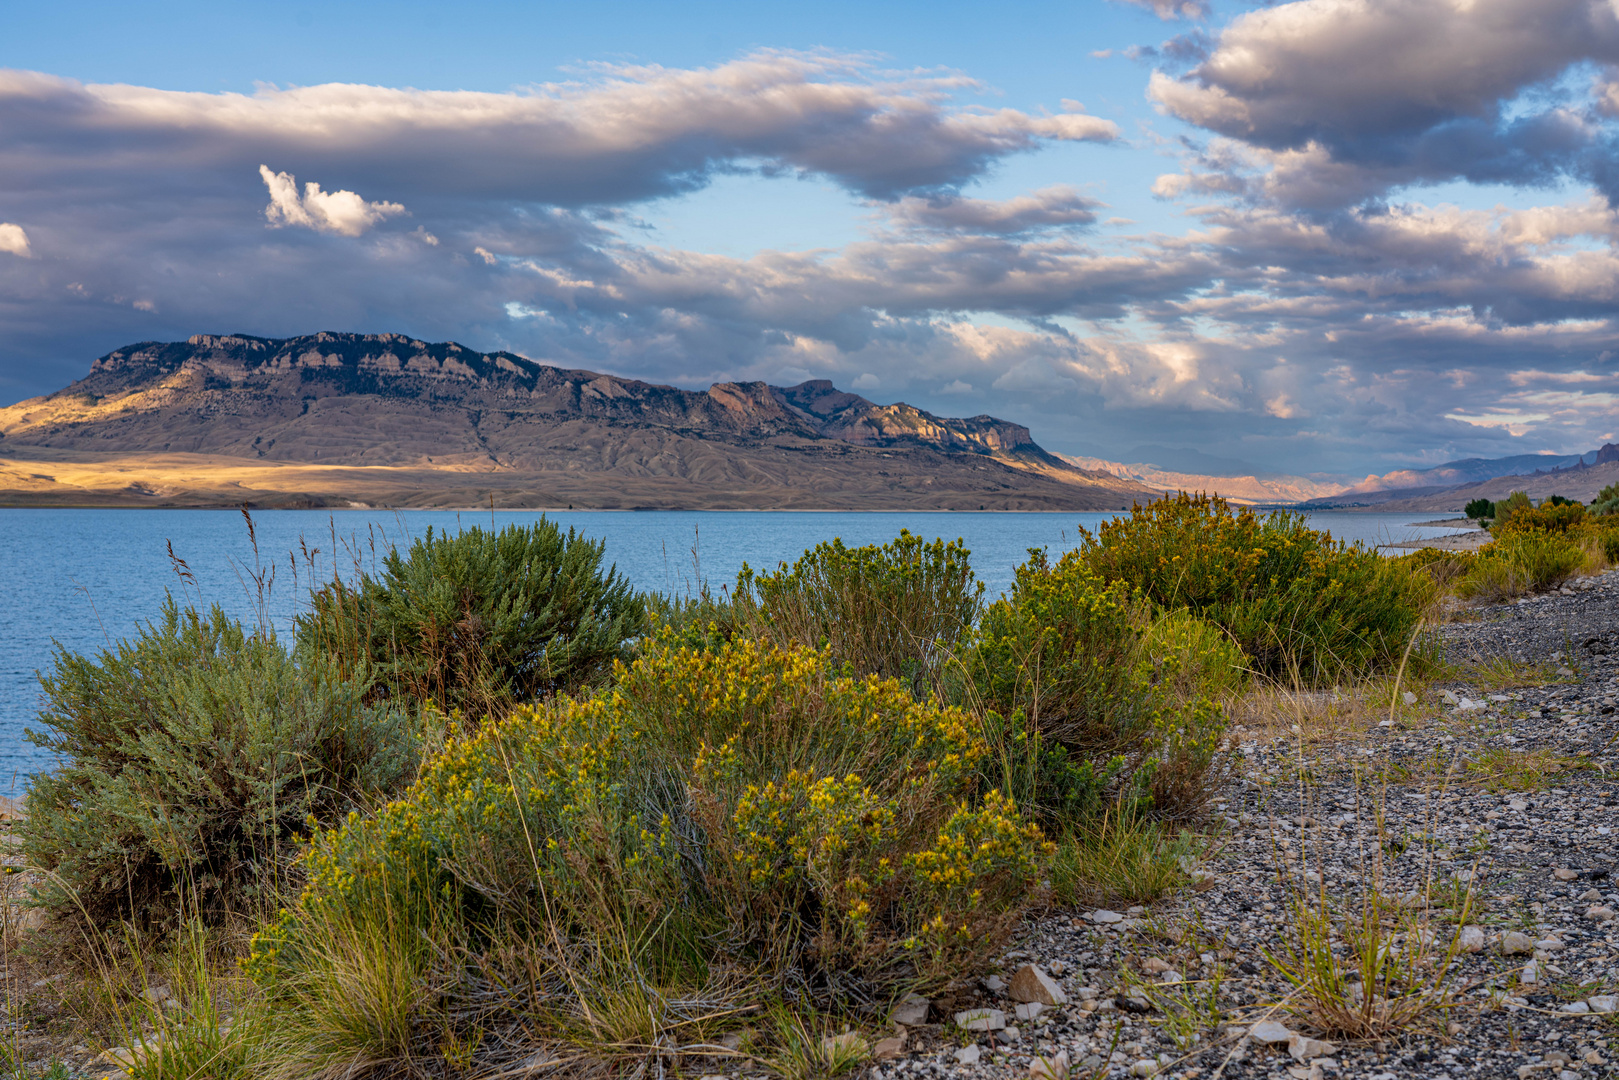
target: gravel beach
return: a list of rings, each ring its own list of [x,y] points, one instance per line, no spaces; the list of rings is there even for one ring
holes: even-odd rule
[[[872,1077],[1180,1076],[1185,1077],[1541,1077],[1560,1080],[1611,1075],[1619,1046],[1619,757],[1615,752],[1619,651],[1619,573],[1612,572],[1527,602],[1469,610],[1439,632],[1456,679],[1372,703],[1328,693],[1281,695],[1264,716],[1238,717],[1235,773],[1215,808],[1220,830],[1181,894],[1143,909],[1050,912],[1032,923],[996,975],[956,998],[931,1002],[927,1024],[901,1028],[905,1050],[872,1068]],[[1362,910],[1369,889],[1381,898],[1378,914],[1395,932],[1388,944],[1430,990],[1429,1006],[1374,1038],[1333,1038],[1311,1021],[1320,1015],[1271,963],[1299,947],[1297,912]],[[1027,964],[1048,976],[1058,1004],[1031,1005]],[[993,1030],[960,1034],[961,1019]]]

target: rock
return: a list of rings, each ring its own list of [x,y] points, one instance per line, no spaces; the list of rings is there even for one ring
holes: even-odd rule
[[[954,1015],[956,1025],[966,1031],[979,1032],[997,1031],[1005,1028],[1006,1024],[1005,1014],[1001,1010],[982,1008],[959,1012]]]
[[[1499,943],[1499,948],[1502,955],[1507,956],[1532,954],[1535,947],[1534,939],[1528,935],[1518,931],[1507,931],[1502,936]]]
[[[1461,953],[1474,954],[1481,952],[1485,947],[1486,939],[1483,929],[1475,925],[1469,925],[1461,928],[1458,934],[1457,946]]]
[[[1005,989],[1007,984],[997,975],[992,974],[981,981],[986,990],[994,994],[998,994]]]
[[[1414,705],[1417,701],[1417,696],[1414,692],[1406,691],[1402,693],[1402,699],[1406,705]]]
[[[1009,989],[1009,993],[1013,1000],[1026,1003],[1035,1001],[1051,1007],[1067,1003],[1067,996],[1055,980],[1040,968],[1031,964],[1026,964],[1018,969],[1013,975]]]
[[[1170,970],[1170,964],[1159,958],[1154,957],[1146,959],[1142,964],[1142,970],[1149,974],[1158,974]]]
[[[1590,906],[1585,913],[1586,918],[1604,922],[1613,920],[1615,916],[1614,910],[1605,906]]]
[[[1109,924],[1118,923],[1123,921],[1125,917],[1119,913],[1104,909],[1099,909],[1094,911],[1088,916],[1089,920],[1094,923]]]
[[[1521,812],[1528,810],[1528,804],[1526,800],[1520,798],[1516,798],[1508,801],[1508,808],[1514,811]]]
[[[1047,1057],[1037,1056],[1031,1061],[1029,1073],[1031,1080],[1069,1080],[1071,1068],[1067,1051],[1060,1051],[1054,1055]]]
[[[1140,1059],[1131,1066],[1129,1076],[1145,1078],[1154,1076],[1158,1071],[1159,1067],[1157,1062],[1151,1059]]]
[[[1578,897],[1579,902],[1584,902],[1591,903],[1598,902],[1602,899],[1602,895],[1597,889],[1589,889]]]
[[[1014,1014],[1018,1020],[1027,1022],[1036,1018],[1045,1010],[1046,1006],[1040,1002],[1021,1003],[1015,1007]]]
[[[846,1031],[840,1034],[823,1038],[822,1047],[824,1055],[829,1059],[863,1056],[865,1049],[864,1040],[855,1031]]]
[[[142,999],[151,1004],[160,1005],[172,997],[167,987],[159,984],[149,986],[143,990],[141,995]]]
[[[1578,872],[1567,868],[1558,868],[1554,870],[1554,876],[1557,880],[1565,882],[1574,881],[1579,877]]]
[[[1266,1020],[1255,1024],[1250,1028],[1248,1033],[1249,1037],[1258,1042],[1271,1044],[1278,1043],[1289,1043],[1296,1035],[1284,1025],[1272,1020]]]
[[[1540,965],[1538,960],[1531,959],[1523,968],[1519,976],[1520,983],[1524,985],[1532,985],[1538,983],[1540,974]]]
[[[1559,1011],[1566,1014],[1584,1015],[1591,1011],[1586,1001],[1574,1001],[1561,1006]]]
[[[981,1056],[981,1050],[976,1044],[972,1044],[955,1051],[954,1056],[958,1063],[971,1066],[977,1063]]]
[[[927,1022],[930,1003],[928,999],[914,993],[909,993],[891,1010],[890,1019],[892,1023],[910,1026],[920,1026]]]
[[[1329,1056],[1337,1051],[1335,1044],[1294,1033],[1288,1041],[1289,1054],[1297,1061],[1306,1061]]]
[[[1597,995],[1586,999],[1591,1012],[1596,1013],[1612,1013],[1619,1009],[1619,996],[1611,995]]]
[[[906,1046],[906,1037],[903,1033],[883,1039],[875,1043],[872,1050],[872,1055],[875,1060],[883,1061],[897,1058],[903,1054]]]

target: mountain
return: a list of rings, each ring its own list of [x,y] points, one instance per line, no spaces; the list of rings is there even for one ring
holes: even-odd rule
[[[1398,509],[1415,500],[1437,500],[1432,508],[1447,505],[1449,494],[1461,490],[1493,491],[1501,488],[1503,497],[1512,490],[1526,489],[1527,477],[1561,475],[1608,463],[1619,451],[1610,444],[1597,451],[1575,455],[1532,454],[1493,459],[1464,459],[1421,470],[1397,470],[1381,476],[1372,476],[1337,493],[1301,504],[1304,508],[1371,507]],[[1575,497],[1571,491],[1560,493]]]
[[[0,409],[0,502],[9,504],[288,505],[498,506],[607,508],[1114,509],[1157,492],[1109,473],[1077,468],[1037,446],[1027,428],[985,415],[962,419],[938,417],[902,403],[880,405],[819,380],[781,388],[758,382],[716,384],[703,393],[552,366],[506,352],[480,353],[454,343],[427,343],[397,334],[322,333],[287,339],[198,335],[184,342],[135,344],[98,358],[85,378],[56,393]]]
[[[1218,472],[1178,471],[1147,462],[1121,463],[1098,458],[1063,455],[1066,461],[1082,469],[1104,472],[1163,492],[1186,491],[1218,494],[1232,503],[1273,505],[1288,504],[1335,494],[1347,486],[1341,479],[1298,476],[1257,471],[1244,473],[1226,465],[1217,465]],[[1209,458],[1209,463],[1221,460]]]
[[[1443,489],[1395,492],[1398,497],[1381,504],[1378,508],[1398,512],[1459,510],[1478,497],[1500,502],[1515,491],[1523,491],[1537,502],[1555,494],[1583,502],[1590,502],[1600,490],[1619,481],[1619,444],[1608,443],[1597,451],[1572,458],[1574,464],[1512,475],[1490,477],[1482,481]]]

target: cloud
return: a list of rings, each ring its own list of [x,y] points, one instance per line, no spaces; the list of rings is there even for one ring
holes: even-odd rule
[[[1223,30],[1206,58],[1182,78],[1156,71],[1149,84],[1148,95],[1170,115],[1272,154],[1276,168],[1307,172],[1334,168],[1342,174],[1324,185],[1287,177],[1270,194],[1307,206],[1342,205],[1400,185],[1462,179],[1543,187],[1566,175],[1590,180],[1609,193],[1619,192],[1619,178],[1611,164],[1613,139],[1597,122],[1595,103],[1572,100],[1558,82],[1584,65],[1619,63],[1619,11],[1606,0],[1305,0],[1242,14]]]
[[[1069,185],[1055,185],[1006,200],[996,201],[951,196],[907,197],[896,202],[887,214],[899,226],[925,230],[1009,234],[1027,233],[1051,228],[1087,226],[1096,222],[1096,210],[1105,205],[1084,196]]]
[[[1182,18],[1196,19],[1205,17],[1208,13],[1208,6],[1200,0],[1123,0],[1125,2],[1152,10],[1159,18],[1167,21]]]
[[[0,222],[0,252],[7,253],[24,258],[30,258],[32,253],[28,237],[25,231],[21,226],[11,223]]]
[[[354,192],[346,190],[324,192],[318,182],[307,182],[301,198],[294,177],[289,173],[276,173],[261,163],[259,171],[272,199],[263,212],[271,227],[298,226],[354,237],[360,236],[372,226],[387,217],[407,213],[403,205],[390,202],[369,202]],[[437,239],[426,241],[436,245]]]
[[[80,171],[116,152],[123,174],[187,169],[221,174],[273,159],[292,172],[330,177],[351,190],[399,188],[413,200],[444,196],[518,199],[565,206],[608,205],[690,191],[717,169],[752,167],[822,174],[863,195],[878,198],[956,187],[981,175],[999,159],[1053,141],[1112,141],[1120,134],[1113,122],[1072,110],[1048,115],[956,105],[956,96],[976,92],[978,85],[960,75],[890,75],[858,57],[763,51],[713,68],[673,69],[654,66],[602,66],[589,81],[539,85],[520,92],[424,91],[337,83],[243,94],[169,91],[137,86],[87,84],[33,72],[0,71],[0,162],[22,166],[24,180]]]

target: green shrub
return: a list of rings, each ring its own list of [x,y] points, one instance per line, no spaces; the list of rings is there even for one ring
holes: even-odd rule
[[[601,1011],[568,973],[614,965],[617,985],[688,989],[716,970],[754,973],[731,990],[750,1003],[772,990],[829,1003],[889,1000],[901,987],[938,988],[992,954],[1038,892],[1052,849],[999,793],[971,801],[977,767],[987,750],[966,713],[917,701],[900,681],[842,676],[824,651],[775,648],[745,639],[698,649],[679,645],[670,634],[648,644],[607,693],[519,709],[429,762],[411,791],[379,813],[317,836],[308,853],[309,884],[298,902],[256,939],[249,970],[271,995],[294,1001],[335,940],[386,911],[412,935],[449,943],[423,956],[462,956],[478,971],[500,964],[501,941],[534,943],[517,951],[549,957],[545,978],[475,983],[486,1009],[507,984],[521,1008],[577,1017]],[[477,1012],[457,996],[456,974],[439,970],[432,984],[445,989],[425,1010]]]
[[[1476,520],[1481,519],[1493,519],[1495,515],[1495,503],[1485,498],[1478,498],[1466,503],[1465,512],[1467,518]]]
[[[1497,602],[1556,587],[1578,572],[1585,563],[1586,555],[1577,542],[1562,533],[1516,528],[1506,532],[1480,550],[1457,587],[1460,595],[1489,602]]]
[[[130,917],[141,923],[168,923],[185,913],[217,920],[244,907],[271,902],[278,857],[311,816],[328,822],[388,791],[412,775],[416,753],[415,733],[400,710],[363,702],[370,685],[365,670],[342,674],[328,657],[292,656],[276,641],[250,634],[216,607],[205,617],[170,600],[158,621],[92,659],[58,648],[52,672],[41,676],[46,702],[30,741],[61,758],[59,766],[34,778],[26,795],[30,813],[21,825],[24,852],[30,863],[50,872],[37,892],[39,901],[61,913],[79,912],[96,923]]]
[[[1619,515],[1619,482],[1607,486],[1600,491],[1591,502],[1589,512],[1592,517],[1597,517]]]
[[[1516,513],[1525,510],[1533,509],[1533,505],[1527,494],[1521,491],[1510,492],[1508,499],[1496,503],[1495,526],[1498,528],[1506,525]]]
[[[1032,551],[1030,560],[1017,570],[1012,593],[987,608],[969,665],[974,691],[986,714],[991,743],[999,751],[992,763],[991,778],[1051,822],[1068,825],[1094,814],[1113,800],[1144,801],[1160,815],[1185,815],[1200,808],[1225,722],[1221,701],[1242,682],[1246,665],[1240,650],[1219,631],[1182,612],[1151,617],[1149,606],[1122,583],[1106,584],[1075,551],[1065,554],[1053,567],[1042,551]]]
[[[745,565],[736,585],[735,600],[740,618],[753,630],[781,646],[795,643],[815,648],[828,647],[835,662],[850,664],[856,672],[906,680],[918,694],[934,690],[956,659],[959,645],[974,623],[982,594],[961,542],[926,541],[904,530],[890,543],[850,549],[839,540],[817,545],[789,567],[784,564],[773,573],[756,573]]]
[[[1302,515],[1278,512],[1262,517],[1247,508],[1233,510],[1222,498],[1181,494],[1134,507],[1130,515],[1104,523],[1095,535],[1083,530],[1082,557],[1105,580],[1125,583],[1164,609],[1184,609],[1228,632],[1248,656],[1256,670],[1316,682],[1397,663],[1433,594],[1431,583],[1410,573],[1403,565],[1360,548],[1335,543],[1329,534],[1310,529]]]
[[[314,594],[310,611],[298,621],[301,640],[342,660],[375,666],[391,693],[409,700],[480,712],[601,681],[645,628],[645,606],[613,568],[602,571],[604,545],[542,519],[531,526],[512,525],[497,533],[474,527],[456,535],[433,533],[413,541],[407,557],[392,549],[386,556],[380,578],[365,574],[354,588],[337,580]]]
[[[1543,505],[1551,507],[1562,507],[1566,506],[1579,507],[1584,505],[1578,501],[1569,499],[1563,496],[1554,493],[1547,499]]]

